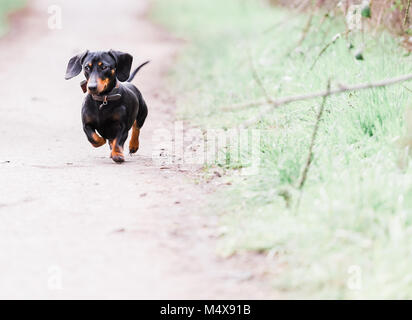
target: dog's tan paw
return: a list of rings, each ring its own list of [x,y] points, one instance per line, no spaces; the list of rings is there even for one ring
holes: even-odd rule
[[[104,139],[104,138],[100,136],[95,133],[93,133],[93,138],[95,142],[96,143],[92,143],[92,146],[96,148],[97,148],[105,144],[106,143],[106,139]]]

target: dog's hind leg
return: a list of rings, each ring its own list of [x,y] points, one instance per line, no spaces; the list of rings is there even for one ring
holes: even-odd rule
[[[130,154],[136,153],[139,148],[139,142],[140,130],[144,123],[148,113],[148,109],[146,104],[139,91],[138,97],[139,103],[139,110],[135,121],[132,127],[132,135],[131,139],[129,143],[129,150]]]
[[[139,141],[140,129],[137,125],[137,121],[135,121],[132,127],[132,134],[131,139],[129,143],[129,150],[130,154],[136,153],[139,148]]]

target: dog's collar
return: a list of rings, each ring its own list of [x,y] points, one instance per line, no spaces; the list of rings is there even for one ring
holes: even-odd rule
[[[117,80],[116,79],[116,84],[115,86],[108,94],[104,95],[91,94],[93,100],[98,101],[103,103],[99,105],[99,109],[101,109],[106,105],[107,105],[109,101],[114,101],[118,100],[122,97],[120,93],[119,92],[119,84]],[[87,87],[86,89],[87,84],[87,80],[83,80],[80,84],[81,87],[84,93],[87,92]]]

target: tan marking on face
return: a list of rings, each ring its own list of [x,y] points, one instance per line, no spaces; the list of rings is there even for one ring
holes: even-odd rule
[[[89,63],[88,66],[91,67],[92,67],[92,63]]]
[[[113,75],[115,74],[115,70],[113,68],[111,71],[112,76]]]
[[[99,78],[97,80],[97,89],[98,93],[100,93],[106,90],[107,86],[108,86],[110,80],[108,79],[110,78],[107,78],[103,80]]]
[[[103,63],[102,62],[98,62],[98,64],[100,67]]]

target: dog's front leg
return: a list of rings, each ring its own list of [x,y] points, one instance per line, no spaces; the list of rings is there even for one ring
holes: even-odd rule
[[[94,128],[89,124],[84,124],[83,127],[83,129],[87,137],[87,138],[92,145],[93,147],[97,148],[105,144],[107,140],[100,136],[96,133]]]
[[[116,138],[111,141],[110,140],[111,152],[111,157],[115,162],[120,163],[124,162],[123,146],[126,140],[128,135],[128,131],[127,130],[123,124],[118,124],[119,130],[117,136],[116,134]]]

